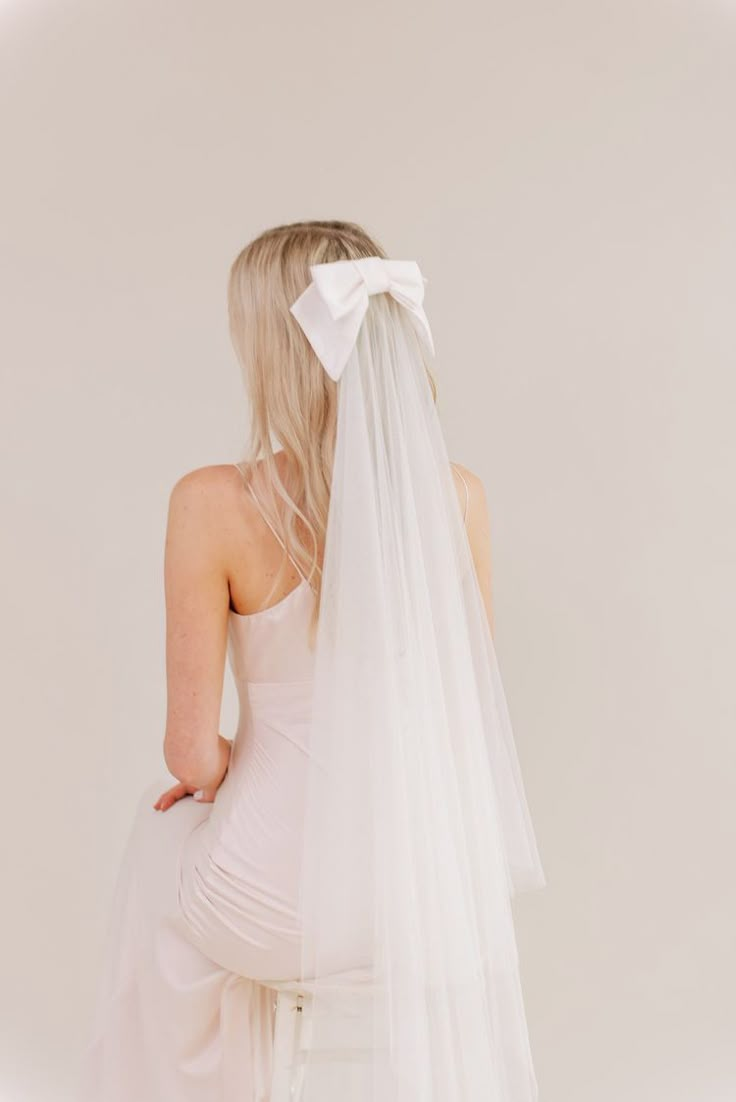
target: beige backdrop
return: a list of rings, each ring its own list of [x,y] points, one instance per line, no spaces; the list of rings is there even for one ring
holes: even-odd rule
[[[736,3],[732,0],[498,0],[246,3],[148,0],[0,1],[2,120],[2,284],[4,597],[0,1100],[51,1102],[67,1098],[85,1033],[115,869],[140,790],[160,772],[165,704],[162,557],[168,491],[186,469],[238,458],[246,424],[239,374],[227,335],[225,288],[228,265],[247,239],[270,224],[313,216],[361,220],[398,258],[416,257],[430,279],[426,302],[436,336],[441,409],[453,456],[483,476],[492,510],[498,650],[549,887],[515,902],[530,1030],[542,1102],[726,1102],[736,1095],[734,930],[735,406]],[[228,678],[223,732],[235,730],[234,693]]]

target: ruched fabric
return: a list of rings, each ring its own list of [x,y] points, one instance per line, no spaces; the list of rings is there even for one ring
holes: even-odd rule
[[[81,1069],[80,1102],[269,1102],[276,993],[267,982],[298,977],[300,941],[297,913],[305,782],[309,750],[312,662],[306,631],[315,596],[305,580],[270,609],[247,616],[229,613],[228,659],[241,703],[229,769],[214,803],[202,805],[188,796],[163,813],[152,808],[155,799],[173,782],[165,773],[143,791],[119,868],[93,1018]]]

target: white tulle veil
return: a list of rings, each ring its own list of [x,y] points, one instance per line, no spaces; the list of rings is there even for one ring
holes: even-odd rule
[[[291,311],[338,387],[338,425],[322,581],[300,898],[304,934],[301,981],[310,995],[309,1032],[295,1070],[294,1095],[306,1102],[532,1102],[537,1095],[522,998],[511,907],[512,895],[545,883],[525,797],[495,653],[427,372],[433,344],[423,307],[424,279],[415,263],[371,258],[312,266],[312,281]]]

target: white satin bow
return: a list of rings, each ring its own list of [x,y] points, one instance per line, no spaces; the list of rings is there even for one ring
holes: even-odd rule
[[[313,349],[330,376],[336,380],[340,377],[354,346],[367,309],[370,295],[386,292],[413,314],[432,354],[434,350],[430,327],[422,305],[425,281],[416,262],[391,260],[377,257],[335,261],[310,266],[312,281],[289,309],[305,333]]]

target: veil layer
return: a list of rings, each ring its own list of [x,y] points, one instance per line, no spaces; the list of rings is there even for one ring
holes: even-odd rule
[[[293,1096],[303,1102],[535,1102],[537,1091],[525,1020],[511,907],[513,893],[545,885],[491,636],[426,369],[432,341],[421,304],[424,279],[391,282],[393,261],[370,260],[313,266],[314,282],[291,309],[338,385],[338,423],[317,635],[312,728],[303,845],[300,908],[303,933],[301,983],[310,997],[294,1073]],[[336,360],[334,324],[341,328],[341,351]],[[352,289],[347,287],[346,265],[351,265]]]

